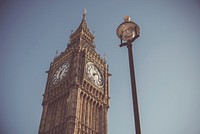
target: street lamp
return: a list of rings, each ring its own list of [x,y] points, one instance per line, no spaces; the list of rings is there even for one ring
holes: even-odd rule
[[[117,36],[120,38],[121,42],[120,47],[127,46],[128,50],[129,59],[130,73],[131,78],[132,96],[133,106],[134,116],[135,124],[136,134],[141,134],[140,122],[139,115],[138,101],[137,98],[136,85],[134,69],[133,57],[132,48],[132,42],[139,37],[140,31],[140,30],[139,26],[135,23],[131,21],[129,16],[125,16],[124,19],[124,21],[126,21],[119,25],[116,31]]]

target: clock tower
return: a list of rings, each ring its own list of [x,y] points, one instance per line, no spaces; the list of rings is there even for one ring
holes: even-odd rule
[[[108,119],[109,97],[109,74],[106,62],[96,51],[94,41],[94,35],[90,31],[87,26],[86,19],[86,9],[83,12],[83,18],[79,26],[76,31],[71,34],[69,42],[65,51],[60,54],[56,56],[50,65],[48,72],[48,76],[42,104],[43,108],[39,129],[39,134],[108,134]]]

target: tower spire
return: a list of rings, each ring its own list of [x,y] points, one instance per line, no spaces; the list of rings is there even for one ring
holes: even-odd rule
[[[76,44],[82,44],[79,42],[84,41],[85,41],[89,43],[88,46],[89,47],[95,48],[94,42],[94,38],[95,38],[93,34],[90,31],[87,25],[86,18],[86,16],[87,12],[85,8],[82,12],[83,17],[81,22],[77,29],[70,35],[70,44],[67,46],[72,46],[75,44],[72,42],[76,42]]]
[[[82,12],[83,15],[83,19],[86,20],[86,18],[87,10],[85,8]]]

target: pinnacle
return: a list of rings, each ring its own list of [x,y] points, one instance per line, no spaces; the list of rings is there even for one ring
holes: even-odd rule
[[[94,38],[93,34],[92,34],[87,26],[86,15],[87,12],[85,8],[82,12],[83,16],[82,20],[79,26],[75,31],[70,37],[71,37],[82,32],[82,31],[89,36],[94,39]]]
[[[85,8],[82,12],[83,16],[83,19],[87,20],[86,19],[87,10]]]

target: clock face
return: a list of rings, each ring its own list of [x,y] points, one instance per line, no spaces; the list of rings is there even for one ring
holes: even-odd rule
[[[65,76],[69,69],[69,64],[70,66],[69,62],[65,62],[67,63],[62,64],[55,72],[53,75],[52,81],[54,85],[55,84],[59,81],[63,79],[64,75]]]
[[[88,77],[90,81],[99,87],[102,87],[104,83],[103,81],[103,77],[100,71],[92,62],[88,62],[85,67],[86,76]]]

